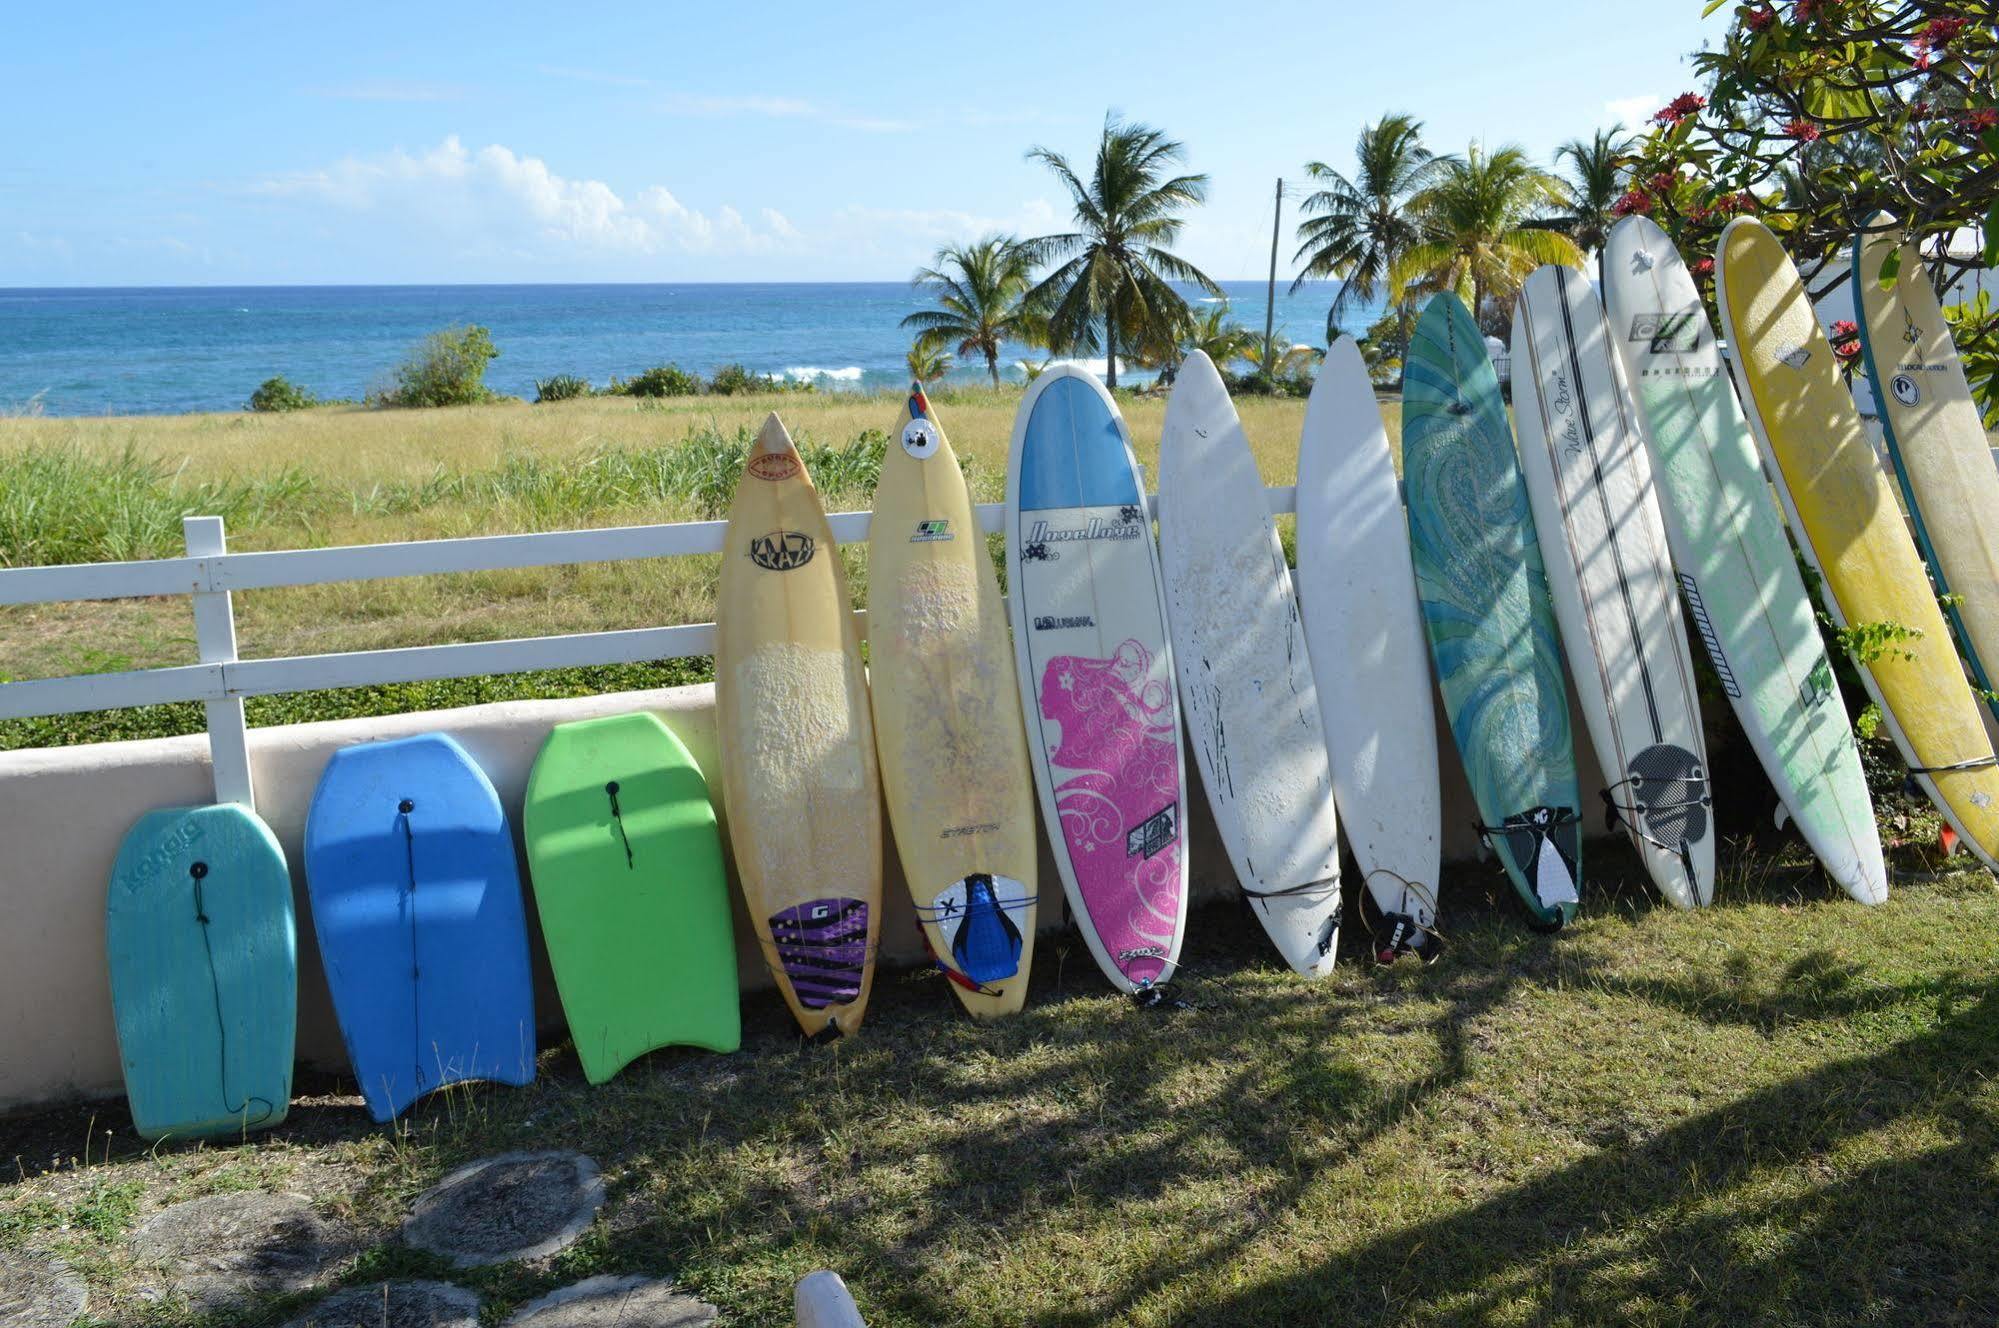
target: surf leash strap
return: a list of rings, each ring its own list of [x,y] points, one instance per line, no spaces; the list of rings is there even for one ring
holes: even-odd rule
[[[1999,756],[1989,755],[1938,766],[1907,766],[1907,773],[1911,775],[1926,774],[1928,775],[1963,772],[1999,766]]]
[[[200,928],[210,981],[218,1038],[218,1079],[221,1100],[228,1114],[239,1118],[245,1128],[263,1123],[275,1114],[275,1104],[259,1095],[249,1095],[239,1102],[232,1102],[228,1084],[229,1046],[228,1028],[210,929],[212,920],[206,911],[204,883],[211,871],[206,861],[196,861],[190,865],[195,919]],[[257,1104],[261,1109],[251,1115],[252,1104]]]

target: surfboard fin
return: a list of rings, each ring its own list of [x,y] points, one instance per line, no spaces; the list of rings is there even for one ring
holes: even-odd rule
[[[1783,802],[1779,801],[1774,808],[1773,820],[1775,828],[1781,830],[1792,820],[1790,809]]]

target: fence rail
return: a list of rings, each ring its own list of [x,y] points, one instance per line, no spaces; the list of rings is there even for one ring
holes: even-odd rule
[[[453,574],[722,553],[727,522],[711,521],[279,551],[229,553],[220,517],[188,517],[184,522],[185,556],[142,561],[0,570],[0,606],[183,596],[191,598],[199,664],[0,683],[0,720],[180,702],[203,702],[218,801],[255,805],[242,704],[245,697],[570,667],[630,663],[713,654],[716,628],[708,623],[248,660],[238,658],[232,592],[428,575]],[[864,541],[870,532],[871,512],[830,514],[831,532],[840,544]],[[994,503],[974,507],[981,529],[989,535],[1003,530],[1005,505]],[[1274,516],[1295,511],[1296,489],[1286,485],[1265,490]],[[1147,500],[1156,518],[1158,498]]]

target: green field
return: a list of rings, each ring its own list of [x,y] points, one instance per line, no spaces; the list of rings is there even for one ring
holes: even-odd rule
[[[741,446],[769,411],[778,409],[802,447],[824,449],[815,472],[834,510],[867,508],[877,453],[902,404],[900,397],[794,393],[768,397],[596,398],[532,407],[516,403],[418,412],[331,408],[282,415],[224,414],[134,418],[0,418],[0,567],[178,554],[183,514],[223,514],[233,549],[261,550],[701,519],[721,516],[738,471]],[[240,652],[254,658],[710,621],[718,560],[676,559],[280,589],[236,596]],[[0,676],[31,678],[194,662],[188,601],[179,599],[0,609]],[[705,676],[706,663],[690,662],[423,684],[250,701],[252,724],[410,710],[490,700],[667,685]],[[936,405],[981,502],[1003,497],[1005,456],[1020,388],[941,393]],[[200,731],[200,708],[195,705],[0,724],[0,748]],[[1241,410],[1268,483],[1292,480],[1303,401],[1246,399]],[[1143,462],[1155,463],[1164,403],[1139,397],[1122,402]],[[857,597],[865,594],[865,551],[848,551]],[[1393,428],[1400,408],[1384,406]]]

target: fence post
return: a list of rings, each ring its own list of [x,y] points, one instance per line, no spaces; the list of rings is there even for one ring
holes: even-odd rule
[[[248,753],[244,704],[239,696],[204,702],[216,799],[217,803],[235,803],[254,810],[254,793]],[[238,656],[231,594],[226,591],[203,590],[192,594],[197,649],[201,663],[232,664]],[[186,553],[194,557],[213,557],[226,553],[224,523],[221,517],[187,517],[183,522]]]

